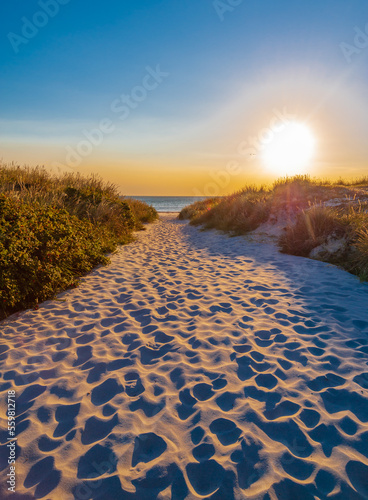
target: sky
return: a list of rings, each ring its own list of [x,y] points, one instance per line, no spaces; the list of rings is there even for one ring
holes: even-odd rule
[[[368,140],[368,5],[366,0],[170,0],[13,0],[0,5],[1,30],[0,47],[0,161],[31,165],[42,165],[56,173],[75,171],[83,174],[96,173],[119,186],[123,195],[217,195],[233,192],[248,183],[265,183],[292,172],[265,163],[263,153],[280,129],[280,124],[297,123],[307,127],[314,139],[313,155],[297,172],[321,178],[355,178],[367,174]]]

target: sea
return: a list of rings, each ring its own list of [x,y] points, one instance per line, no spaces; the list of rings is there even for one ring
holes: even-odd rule
[[[137,199],[142,201],[148,204],[153,206],[158,212],[179,212],[185,207],[197,201],[202,201],[208,197],[168,196],[129,196],[129,198]]]

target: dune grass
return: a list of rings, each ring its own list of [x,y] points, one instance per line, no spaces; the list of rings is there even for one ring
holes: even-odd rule
[[[312,250],[331,241],[341,240],[340,250],[336,254],[320,252],[320,259],[336,264],[366,280],[368,276],[368,176],[351,181],[341,180],[334,182],[324,180],[312,179],[308,176],[295,176],[279,179],[270,186],[247,186],[232,195],[202,201],[184,208],[178,218],[189,218],[192,225],[200,225],[205,229],[217,229],[235,235],[246,234],[268,221],[276,222],[282,218],[285,222],[286,227],[278,242],[282,252],[302,256],[310,256]]]
[[[268,218],[270,209],[270,197],[268,191],[262,188],[247,187],[241,191],[232,195],[222,198],[212,199],[210,206],[206,205],[204,200],[201,206],[198,206],[196,212],[190,214],[191,224],[196,225],[202,225],[207,229],[217,229],[235,234],[243,234],[254,229]]]
[[[345,187],[334,186],[329,183],[313,180],[306,176],[295,176],[295,177],[279,179],[270,186],[246,186],[241,190],[231,195],[205,200],[186,207],[181,212],[178,218],[189,218],[192,225],[203,225],[206,229],[214,228],[237,234],[244,234],[256,228],[268,219],[271,214],[285,210],[291,213],[305,208],[314,203],[325,201],[334,197],[341,196],[341,189],[347,191]]]
[[[279,239],[280,250],[285,253],[307,257],[311,255],[313,249],[335,241],[339,243],[339,250],[334,252],[320,251],[319,259],[339,266],[352,273],[357,275],[364,281],[368,281],[368,203],[358,203],[354,205],[348,204],[337,207],[315,206],[298,214],[295,223],[287,226],[285,232]]]
[[[200,201],[194,202],[194,203],[183,208],[179,214],[178,218],[181,220],[188,219],[194,220],[198,216],[208,211],[220,202],[220,198],[216,197],[212,197],[214,198],[210,198]]]
[[[155,220],[158,216],[157,211],[143,202],[121,198],[116,186],[105,182],[97,176],[84,177],[78,174],[67,174],[60,177],[53,176],[41,167],[34,168],[0,164],[0,320],[15,311],[34,306],[43,301],[54,297],[57,293],[70,287],[77,286],[79,277],[87,273],[100,264],[107,264],[109,260],[107,254],[115,251],[117,246],[133,241],[133,232],[144,228],[143,224]]]

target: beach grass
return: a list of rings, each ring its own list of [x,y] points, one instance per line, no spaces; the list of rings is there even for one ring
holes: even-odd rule
[[[73,173],[55,177],[42,167],[23,167],[13,164],[0,164],[0,320],[14,312],[30,307],[37,307],[38,303],[54,297],[59,292],[68,288],[77,286],[79,277],[87,273],[100,264],[106,265],[109,261],[108,254],[114,252],[118,246],[133,241],[133,231],[144,229],[144,223],[151,222],[158,217],[156,210],[143,202],[121,197],[116,186],[105,182],[97,176],[87,177]]]
[[[231,195],[205,200],[184,208],[178,217],[182,219],[189,218],[192,225],[199,225],[206,229],[217,229],[235,235],[246,234],[256,229],[262,224],[268,222],[276,224],[281,220],[285,221],[283,233],[279,235],[278,243],[281,251],[290,254],[307,257],[311,256],[340,266],[364,280],[368,279],[368,176],[350,181],[340,179],[335,182],[313,179],[308,176],[293,176],[279,179],[270,186],[246,186],[241,190]],[[334,241],[337,251],[328,251]]]
[[[178,216],[179,220],[186,220],[184,219],[196,220],[198,216],[202,215],[218,204],[221,198],[214,197],[212,198],[208,198],[204,200],[195,202],[187,206],[182,209]]]

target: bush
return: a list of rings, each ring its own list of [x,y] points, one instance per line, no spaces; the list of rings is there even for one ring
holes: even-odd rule
[[[344,207],[334,208],[323,206],[316,206],[298,215],[296,222],[286,228],[285,234],[280,237],[279,242],[281,251],[285,253],[307,257],[314,248],[327,243],[332,239],[344,239],[345,242],[343,252],[328,255],[322,260],[335,264],[352,273],[357,275],[363,280],[368,280],[368,213],[366,204],[358,204],[354,207],[348,204]]]
[[[279,245],[282,252],[307,257],[313,249],[327,241],[328,237],[341,238],[347,233],[347,226],[341,221],[341,214],[335,209],[322,206],[315,206],[307,211],[303,211],[297,215],[295,224],[288,226],[284,234],[279,238]]]
[[[36,304],[52,297],[59,291],[75,285],[78,277],[88,272],[99,264],[106,264],[108,260],[104,253],[114,250],[114,245],[105,231],[96,233],[92,224],[69,215],[66,210],[29,204],[0,195],[0,317],[4,317],[11,312],[36,305]]]
[[[139,200],[129,198],[125,198],[124,201],[130,208],[135,217],[136,225],[136,229],[140,229],[140,230],[144,229],[143,223],[150,223],[158,219],[158,214],[156,210],[151,206]]]
[[[157,211],[140,201],[139,211],[137,205],[121,198],[115,186],[104,182],[96,176],[83,177],[78,174],[68,174],[61,177],[54,177],[42,168],[36,168],[0,165],[0,320],[15,311],[34,306],[38,303],[54,297],[57,293],[69,287],[77,285],[79,277],[87,273],[99,264],[107,264],[109,260],[106,254],[113,252],[119,244],[125,244],[133,240],[133,230],[142,228],[142,223],[157,218]]]

